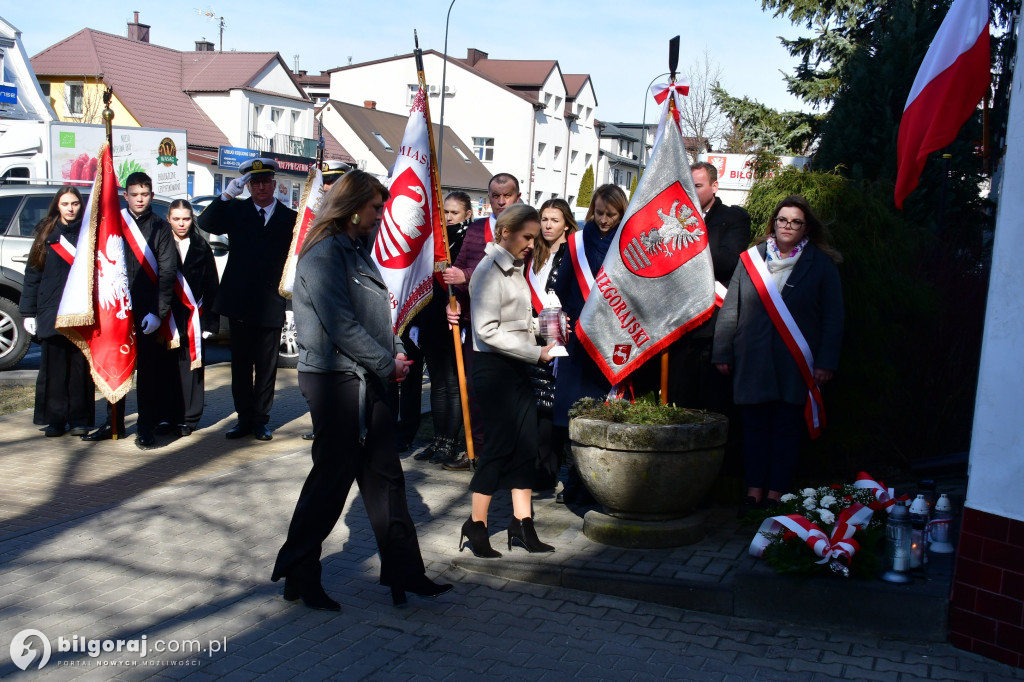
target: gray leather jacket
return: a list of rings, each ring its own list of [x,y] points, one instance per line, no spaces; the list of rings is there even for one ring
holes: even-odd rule
[[[396,354],[404,352],[403,342],[393,333],[388,290],[365,245],[342,233],[324,239],[311,248],[298,262],[293,297],[293,306],[299,352],[298,370],[311,373],[345,372],[357,375],[361,379],[360,404],[364,405],[365,383],[371,381],[384,391],[394,371]]]

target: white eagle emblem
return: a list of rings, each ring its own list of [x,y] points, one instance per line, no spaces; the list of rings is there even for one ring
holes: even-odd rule
[[[427,204],[422,187],[415,185],[409,185],[408,190],[418,195],[418,200],[405,194],[398,194],[391,203],[389,210],[389,214],[386,218],[389,225],[396,227],[407,237],[411,240],[418,238],[421,234],[420,228],[425,225],[425,217],[423,207]],[[404,251],[409,251],[406,245],[402,244]]]
[[[689,206],[683,205],[680,209],[678,200],[674,201],[668,214],[659,208],[657,214],[663,225],[653,229],[641,236],[640,240],[648,253],[666,252],[670,249],[678,250],[698,241],[703,232],[698,226],[700,222]],[[689,227],[697,227],[693,230],[686,229]]]
[[[99,268],[97,281],[99,302],[105,310],[120,306],[116,314],[117,319],[126,319],[129,311],[132,307],[127,274],[124,263],[125,259],[124,241],[122,237],[110,234],[107,239],[105,248],[98,253],[97,261]]]

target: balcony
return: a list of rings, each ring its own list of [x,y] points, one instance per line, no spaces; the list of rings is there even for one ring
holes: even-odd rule
[[[271,137],[264,136],[257,132],[249,131],[248,136],[248,148],[262,152],[270,152],[310,158],[316,157],[317,141],[312,139],[282,134],[278,134]]]

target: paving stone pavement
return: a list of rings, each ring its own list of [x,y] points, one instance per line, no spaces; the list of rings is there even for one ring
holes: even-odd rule
[[[99,496],[94,504],[60,499],[104,482],[103,475],[70,439],[47,439],[18,432],[28,413],[0,417],[0,495],[26,519],[29,508],[44,522],[10,529],[0,538],[0,677],[15,679],[154,679],[529,680],[581,679],[596,680],[793,680],[846,679],[891,680],[1021,680],[1024,672],[945,645],[712,615],[623,598],[507,579],[458,569],[457,530],[469,513],[468,475],[448,473],[405,456],[409,499],[429,574],[454,583],[455,590],[435,600],[412,600],[408,608],[392,608],[387,590],[377,584],[378,564],[373,537],[357,494],[353,492],[339,525],[324,547],[324,585],[342,605],[342,614],[316,612],[282,601],[279,585],[267,580],[308,465],[308,447],[297,437],[305,427],[284,375],[274,418],[279,427],[271,444],[245,443],[233,450],[217,428],[185,447],[142,453],[129,443],[91,445],[114,448],[121,455],[120,498]],[[526,567],[545,561],[582,570],[598,567],[673,578],[679,570],[697,576],[715,562],[746,561],[730,549],[740,536],[719,519],[718,539],[689,550],[629,551],[595,546],[582,536],[579,510],[567,510],[542,497],[535,502],[540,536],[558,547],[556,554],[537,557],[503,547],[504,533],[495,530],[494,542],[506,555],[502,562]],[[54,648],[45,668],[22,673],[8,655],[14,635],[29,627],[43,632]],[[72,643],[76,635],[85,640],[146,640],[148,656],[126,651],[98,654],[60,650],[59,638]],[[8,453],[17,451],[47,474],[19,485]],[[503,527],[511,508],[499,496],[492,519],[494,529]],[[195,640],[202,652],[155,651],[190,645]],[[31,504],[18,498],[21,486],[39,496]],[[134,470],[147,469],[152,475],[139,480]]]

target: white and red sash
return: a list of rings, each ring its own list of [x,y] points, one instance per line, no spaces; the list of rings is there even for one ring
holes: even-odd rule
[[[741,254],[740,259],[757,291],[762,302],[774,325],[793,357],[808,388],[808,396],[805,408],[805,417],[811,439],[819,437],[826,423],[823,399],[813,376],[814,362],[812,353],[807,342],[792,316],[770,274],[763,258],[754,246]]]
[[[767,547],[772,541],[769,537],[780,532],[792,532],[804,542],[821,559],[815,563],[823,564],[834,558],[844,558],[848,566],[860,545],[853,537],[856,531],[865,527],[869,524],[873,515],[873,510],[858,503],[854,503],[840,513],[830,535],[825,533],[820,527],[801,515],[777,516],[765,519],[751,543],[748,551],[752,556],[761,557]]]
[[[496,224],[497,217],[492,213],[489,217],[484,232],[485,245],[494,241],[494,231]]]
[[[125,235],[127,244],[131,249],[140,265],[155,287],[159,287],[157,272],[158,264],[154,253],[128,209],[122,209],[121,213],[127,228]],[[174,323],[173,316],[169,313],[162,321],[157,333],[163,338],[169,348],[176,348],[180,346],[180,337],[177,327]]]
[[[716,307],[720,308],[724,305],[724,300],[727,294],[727,288],[720,282],[716,280],[714,284],[715,298],[714,302]]]
[[[585,302],[589,296],[591,290],[594,285],[595,279],[585,252],[583,236],[583,231],[579,230],[568,236],[567,241],[569,254],[575,275]]]
[[[180,270],[176,273],[175,292],[188,312],[187,328],[188,346],[191,363],[189,368],[196,369],[202,366],[202,337],[201,318],[203,306],[202,298],[197,302],[187,281]],[[167,317],[172,318],[173,314]]]
[[[546,279],[545,275],[550,273],[550,267],[542,269],[541,273],[535,273],[532,264],[532,258],[525,262],[526,279],[530,292],[532,304],[535,310],[538,314],[544,309],[544,305],[540,295],[546,292]],[[550,264],[551,254],[549,254],[549,262]]]
[[[57,255],[61,257],[68,265],[72,265],[76,254],[76,246],[69,241],[65,236],[61,235],[58,241],[51,245]]]

